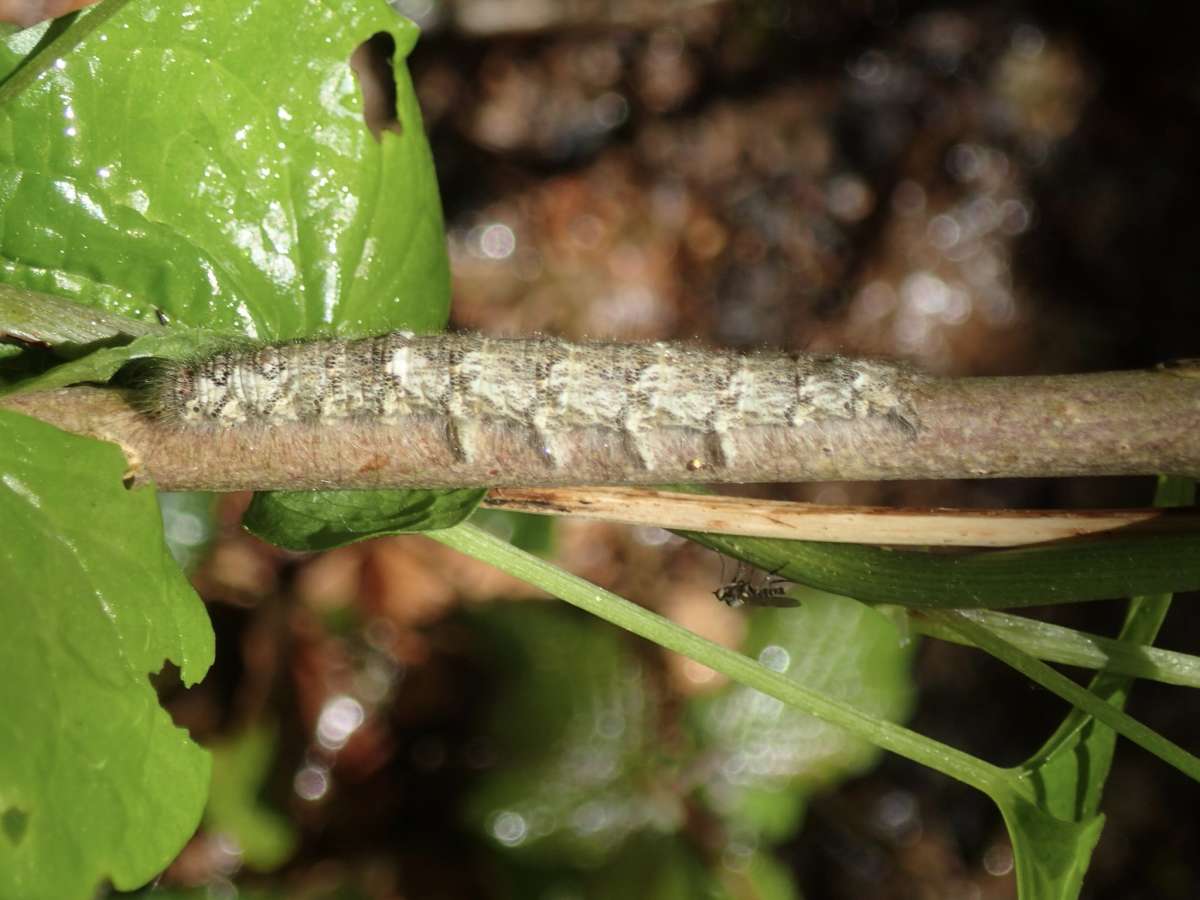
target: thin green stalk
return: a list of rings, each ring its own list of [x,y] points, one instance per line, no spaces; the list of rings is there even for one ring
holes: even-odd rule
[[[988,610],[968,610],[964,615],[1030,655],[1046,661],[1192,688],[1200,687],[1200,657],[1164,650],[1138,643],[1109,638],[1024,617]],[[931,637],[968,646],[975,646],[954,628],[928,617],[920,611],[912,610],[908,618],[911,631]]]
[[[747,656],[704,639],[665,618],[525,552],[466,522],[446,530],[426,532],[427,536],[472,557],[477,558],[617,626],[700,663],[738,683],[757,690],[816,717],[844,728],[849,732],[880,747],[927,766],[993,795],[1011,791],[1024,794],[1026,786],[996,766],[898,725],[875,718],[851,706],[811,690],[767,668]]]
[[[994,633],[988,628],[957,610],[927,610],[925,615],[959,632],[973,644],[992,655],[1110,728],[1196,780],[1200,782],[1200,759],[1123,712],[1092,692],[1036,659]]]

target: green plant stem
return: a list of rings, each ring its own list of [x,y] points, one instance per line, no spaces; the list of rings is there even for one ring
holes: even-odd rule
[[[1192,688],[1200,687],[1200,657],[1160,649],[1142,644],[1105,637],[1006,613],[986,610],[969,610],[962,614],[1032,656],[1047,661]],[[958,631],[942,622],[930,618],[920,611],[909,611],[909,624],[912,632],[968,646],[975,646]]]
[[[740,684],[750,687],[814,716],[834,724],[867,741],[971,785],[991,795],[1010,791],[1025,794],[1027,787],[996,766],[893,723],[881,721],[849,705],[808,689],[742,654],[706,640],[663,617],[512,546],[477,527],[465,523],[446,530],[427,532],[427,536],[463,553],[486,562],[604,620],[702,664]]]
[[[926,615],[959,633],[973,644],[1004,662],[1037,683],[1194,779],[1200,782],[1200,759],[1123,712],[1092,692],[1036,659],[994,633],[990,629],[957,610],[928,610]]]

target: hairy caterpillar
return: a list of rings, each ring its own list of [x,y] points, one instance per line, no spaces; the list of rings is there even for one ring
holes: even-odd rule
[[[475,454],[477,432],[491,422],[525,430],[552,466],[566,454],[559,445],[566,430],[595,427],[620,437],[643,464],[651,464],[646,435],[658,429],[684,429],[709,438],[714,465],[731,465],[738,455],[737,431],[754,426],[795,428],[879,416],[912,429],[914,416],[898,382],[902,369],[882,363],[797,353],[761,353],[746,355],[667,344],[573,344],[554,338],[500,339],[468,335],[417,336],[399,332],[361,340],[317,340],[226,351],[195,362],[171,365],[161,374],[152,406],[162,416],[185,426],[328,424],[360,419],[399,425],[416,416],[444,419],[457,457],[469,462]]]
[[[215,430],[251,449],[305,456],[322,454],[339,431],[341,455],[348,442],[373,451],[331,467],[354,471],[348,480],[372,485],[371,467],[395,473],[398,458],[415,456],[453,484],[475,480],[489,484],[535,484],[573,479],[590,484],[616,481],[779,480],[826,465],[821,461],[853,442],[850,426],[873,426],[898,443],[913,439],[919,426],[908,393],[918,378],[901,366],[829,355],[770,352],[744,354],[672,344],[572,343],[549,337],[495,338],[464,334],[419,336],[396,331],[375,337],[240,346],[188,362],[161,362],[150,379],[141,404],[153,418],[180,431]]]

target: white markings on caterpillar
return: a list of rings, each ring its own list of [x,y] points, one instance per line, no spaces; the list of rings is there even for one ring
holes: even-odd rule
[[[574,344],[552,338],[500,339],[468,335],[417,336],[401,332],[356,341],[320,340],[232,350],[189,363],[170,363],[151,389],[150,407],[163,418],[187,427],[272,427],[292,423],[323,425],[357,422],[402,426],[416,418],[441,421],[456,460],[474,462],[483,430],[519,429],[551,469],[567,465],[579,430],[609,434],[642,469],[731,467],[738,463],[743,431],[762,428],[809,429],[868,419],[886,421],[900,433],[915,434],[917,422],[908,393],[915,378],[906,368],[886,363],[801,353],[765,352],[745,355],[672,344]],[[701,440],[706,456],[671,461],[656,459],[664,432],[681,431]]]

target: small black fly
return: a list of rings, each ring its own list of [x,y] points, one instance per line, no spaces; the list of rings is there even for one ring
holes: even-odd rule
[[[732,608],[748,605],[781,608],[793,608],[800,605],[799,601],[787,596],[787,586],[793,583],[787,579],[775,577],[780,568],[768,573],[765,579],[758,583],[752,581],[744,564],[740,560],[733,579],[713,592],[717,600]]]

